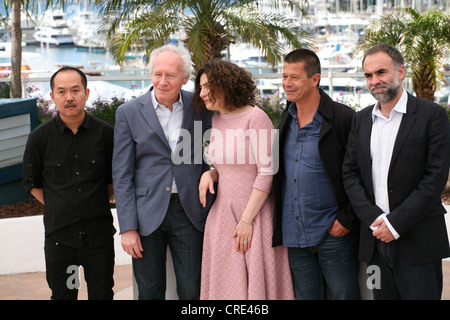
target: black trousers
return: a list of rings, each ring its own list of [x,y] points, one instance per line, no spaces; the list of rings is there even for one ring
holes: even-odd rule
[[[89,300],[112,300],[114,282],[113,278],[114,268],[114,245],[113,238],[109,241],[96,247],[91,248],[85,244],[80,248],[71,248],[55,241],[49,237],[45,237],[46,276],[48,284],[52,292],[51,300],[76,300],[78,296],[79,283],[78,266],[83,266]]]
[[[379,288],[374,288],[373,292],[375,300],[440,300],[442,292],[443,286],[442,259],[428,263],[414,265],[407,262],[398,251],[396,240],[386,244],[377,240],[376,248],[370,265],[379,267],[380,277]]]

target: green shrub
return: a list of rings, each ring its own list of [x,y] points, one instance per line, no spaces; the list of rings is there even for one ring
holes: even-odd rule
[[[261,95],[257,96],[256,101],[256,105],[264,111],[265,111],[271,120],[276,129],[281,119],[282,113],[285,107],[285,103],[281,96],[279,92],[274,93],[276,94],[270,95]]]
[[[115,122],[115,114],[116,110],[119,106],[125,102],[125,99],[113,97],[110,101],[104,100],[99,99],[93,103],[91,107],[86,107],[86,112],[91,115],[98,118],[103,120],[114,126]],[[38,120],[40,124],[52,118],[57,115],[57,110],[52,101],[43,98],[42,96],[38,95],[36,99],[37,99],[37,106]],[[36,95],[31,95],[39,90],[36,86],[30,86],[26,88],[28,97],[36,97]]]
[[[10,83],[8,82],[0,82],[0,98],[10,98]],[[0,75],[0,77],[5,77],[2,75]]]
[[[258,95],[256,99],[256,105],[266,112],[271,120],[276,129],[281,119],[282,113],[285,108],[285,102],[282,98],[280,92],[278,92],[272,95]],[[110,100],[103,100],[99,99],[92,104],[92,106],[86,108],[87,113],[92,115],[109,123],[114,126],[115,122],[115,114],[118,107],[127,101],[123,98],[119,98],[115,97]],[[39,124],[55,116],[57,112],[51,101],[38,96],[37,101]],[[358,97],[361,92],[355,92],[355,98],[351,102],[345,101],[343,97],[337,99],[339,102],[344,103],[358,111],[361,107],[356,103],[360,101],[359,97]],[[32,96],[29,94],[39,89],[35,87],[27,87],[28,96]],[[450,105],[444,105],[442,106],[446,109],[450,122]],[[2,93],[2,83],[0,83],[0,98]],[[7,91],[9,96],[9,85]]]
[[[105,121],[114,126],[115,122],[115,114],[118,107],[125,102],[124,98],[113,97],[110,101],[103,100],[99,99],[93,103],[91,107],[86,108],[87,113],[95,117]]]
[[[450,123],[450,103],[449,105],[443,104],[442,105],[446,110],[449,120]]]

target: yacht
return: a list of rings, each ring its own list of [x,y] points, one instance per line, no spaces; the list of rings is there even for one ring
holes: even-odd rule
[[[53,28],[60,29],[68,28],[68,24],[67,19],[65,13],[61,10],[57,9],[53,9],[51,10],[47,10],[43,15],[38,21],[40,27],[49,27]]]
[[[97,14],[93,12],[89,11],[80,11],[68,20],[69,28],[73,36],[75,45],[78,50],[83,50],[95,52],[105,52],[106,50],[100,39],[98,32],[100,25],[101,20]]]
[[[36,41],[38,41],[41,45],[54,46],[69,45],[73,45],[74,41],[72,35],[67,28],[61,29],[54,28],[50,27],[40,27],[33,35]]]
[[[61,10],[57,9],[52,9],[45,12],[42,17],[37,20],[39,26],[37,30],[33,35],[34,39],[42,45],[54,46],[67,45],[73,45],[74,42],[72,34],[69,29],[65,13]]]
[[[32,45],[37,44],[33,36],[37,28],[36,23],[36,17],[30,14],[25,13],[21,11],[20,22],[20,26],[22,33],[22,42],[27,43],[25,44]],[[4,27],[2,35],[2,40],[6,42],[11,41],[11,29],[6,25],[12,26],[12,18],[10,15],[8,18],[8,23],[3,25]]]
[[[98,33],[97,29],[87,26],[78,30],[77,36],[74,42],[76,47],[78,50],[94,52],[106,52],[105,46],[101,42]]]

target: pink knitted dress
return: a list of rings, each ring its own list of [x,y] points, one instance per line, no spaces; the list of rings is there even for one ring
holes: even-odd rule
[[[271,121],[262,109],[256,108],[236,114],[215,114],[212,120],[212,128],[210,148],[210,157],[219,175],[219,180],[216,200],[207,218],[204,236],[201,285],[201,299],[228,300],[242,300],[293,299],[294,295],[286,247],[272,247],[273,222],[272,217],[273,202],[270,195],[253,222],[253,234],[251,247],[246,253],[236,252],[235,247],[235,240],[232,236],[254,187],[270,193],[273,171],[277,169],[272,163],[271,152],[271,142],[275,135]]]

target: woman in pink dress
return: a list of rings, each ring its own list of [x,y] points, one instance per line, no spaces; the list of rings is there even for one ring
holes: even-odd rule
[[[206,191],[218,194],[207,218],[204,236],[201,284],[201,299],[227,300],[294,299],[292,283],[286,247],[272,247],[273,219],[273,202],[270,194],[273,174],[277,167],[271,155],[275,133],[271,121],[264,111],[254,106],[256,87],[250,73],[229,62],[223,61],[213,61],[206,64],[199,70],[195,87],[194,104],[198,109],[205,108],[217,111],[213,117],[209,151],[209,155],[214,168],[204,173],[199,184],[200,200],[205,206]],[[218,182],[217,190],[214,190],[214,182]]]

